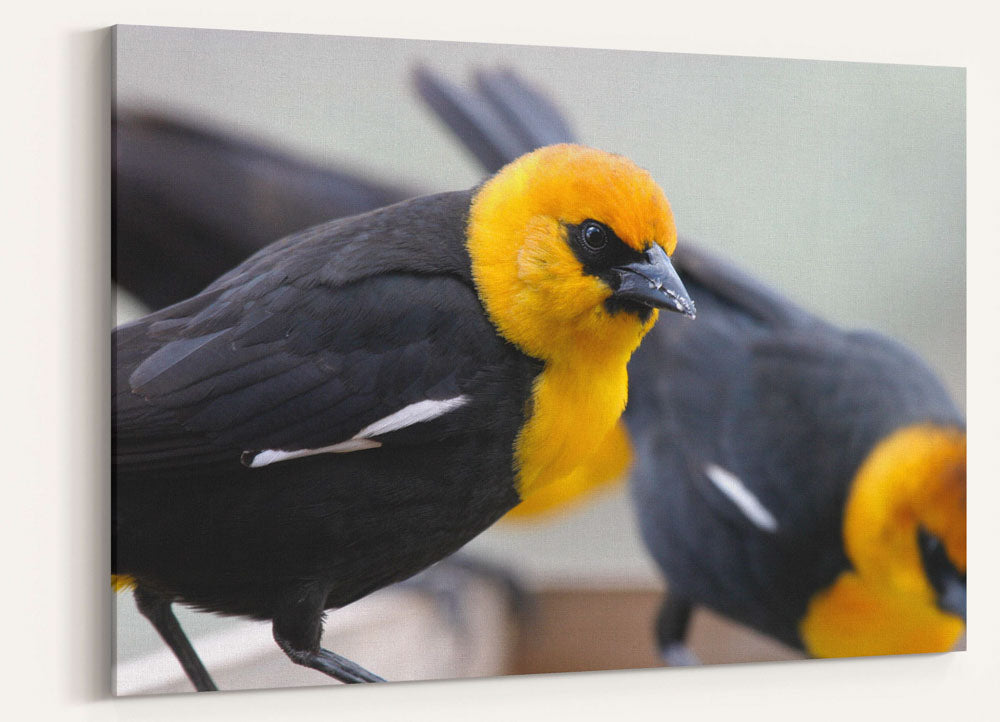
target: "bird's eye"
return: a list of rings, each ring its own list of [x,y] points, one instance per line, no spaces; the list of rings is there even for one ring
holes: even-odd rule
[[[608,245],[609,234],[606,228],[602,225],[594,221],[588,221],[581,225],[580,234],[581,240],[584,246],[592,251],[599,251],[604,249]]]

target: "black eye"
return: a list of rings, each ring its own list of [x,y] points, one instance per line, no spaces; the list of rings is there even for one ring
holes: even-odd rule
[[[606,228],[602,225],[594,221],[585,221],[580,228],[580,237],[584,246],[590,250],[595,251],[603,250],[607,246],[609,238],[609,234]]]

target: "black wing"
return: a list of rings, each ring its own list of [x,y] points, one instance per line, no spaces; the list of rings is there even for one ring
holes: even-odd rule
[[[329,224],[267,248],[193,298],[116,330],[114,341],[117,371],[114,419],[117,464],[186,464],[193,458],[246,451],[315,449],[347,441],[367,426],[417,402],[467,398],[438,420],[396,431],[390,438],[413,444],[428,433],[437,438],[489,422],[478,413],[478,399],[502,381],[511,349],[497,336],[467,278],[454,265],[463,262],[440,249],[409,257],[398,249],[416,243],[408,231],[427,244],[442,243],[440,238],[426,237],[428,209],[436,209],[449,219],[464,195],[457,198],[423,199],[424,220],[405,223],[410,210],[396,206],[366,217]],[[447,233],[459,235],[442,246],[461,245],[462,217],[460,212]],[[383,225],[386,235],[378,246],[366,234]],[[392,219],[405,221],[392,232]],[[442,272],[430,272],[435,262]]]
[[[574,141],[574,134],[567,121],[551,101],[512,71],[482,71],[475,75],[479,93],[462,89],[446,81],[426,68],[421,67],[414,70],[414,82],[419,94],[488,172],[493,173],[514,159],[541,146]]]
[[[531,86],[513,70],[503,69],[492,71],[480,71],[476,73],[476,83],[479,90],[492,106],[504,119],[508,127],[522,140],[524,153],[543,146],[576,141],[576,134],[572,129],[568,120],[551,99],[538,89]]]

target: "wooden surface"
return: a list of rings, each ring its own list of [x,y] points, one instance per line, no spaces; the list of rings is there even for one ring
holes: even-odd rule
[[[534,609],[522,622],[509,673],[522,674],[663,667],[654,644],[653,624],[662,597],[660,591],[640,590],[568,589],[540,591],[535,598]],[[690,641],[692,649],[704,663],[777,661],[804,658],[800,653],[700,608],[694,614]]]

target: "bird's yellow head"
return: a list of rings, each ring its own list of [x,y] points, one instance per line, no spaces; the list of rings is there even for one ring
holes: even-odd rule
[[[566,354],[630,355],[655,320],[657,307],[693,314],[693,306],[668,259],[676,244],[676,231],[668,200],[649,174],[624,157],[572,144],[543,147],[510,163],[480,188],[471,205],[468,229],[468,244],[474,276],[482,301],[501,334],[531,356],[547,360]]]
[[[923,424],[900,429],[879,443],[861,466],[853,482],[845,510],[843,532],[845,550],[854,568],[843,573],[831,587],[814,596],[799,630],[806,647],[814,656],[835,657],[946,651],[952,648],[964,630],[966,554],[966,435],[959,429]]]

